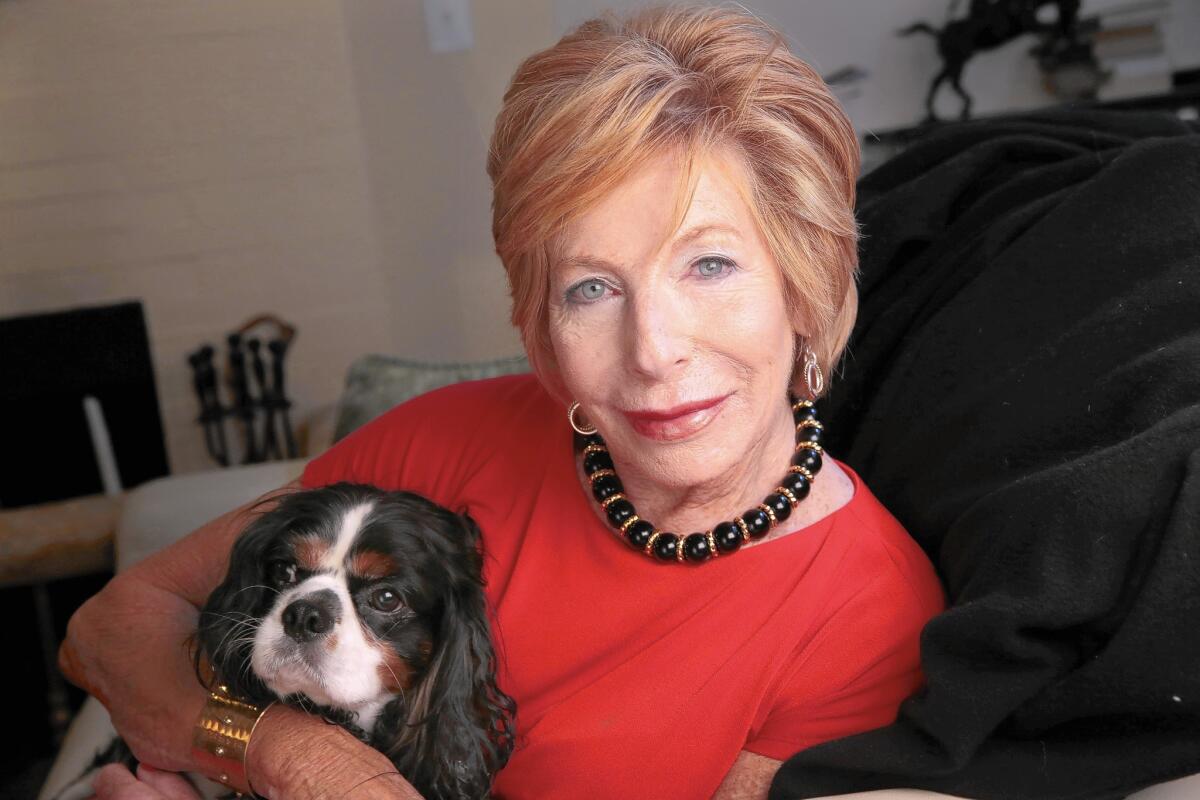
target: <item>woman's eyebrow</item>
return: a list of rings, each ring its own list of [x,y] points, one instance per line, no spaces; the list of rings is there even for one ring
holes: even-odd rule
[[[675,243],[675,247],[688,243],[711,233],[723,233],[735,238],[740,238],[739,232],[735,227],[720,223],[709,223],[700,225],[693,228],[676,238]]]
[[[711,233],[723,233],[735,238],[740,238],[739,232],[733,227],[718,223],[699,225],[676,237],[672,248],[677,249],[682,246]],[[556,265],[557,269],[573,268],[586,268],[615,269],[615,265],[603,258],[584,254],[585,255],[566,256],[559,260]]]
[[[560,259],[555,265],[555,270],[561,270],[571,268],[578,268],[587,269],[591,268],[602,269],[615,269],[614,265],[605,259],[587,255],[579,255],[577,256],[567,256]]]

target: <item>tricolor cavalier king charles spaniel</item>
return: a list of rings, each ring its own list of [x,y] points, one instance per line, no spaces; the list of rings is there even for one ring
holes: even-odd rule
[[[388,756],[400,772],[425,798],[486,798],[494,773],[506,763],[513,745],[514,702],[497,686],[481,573],[478,530],[473,521],[409,492],[388,492],[362,484],[340,483],[284,495],[276,508],[257,517],[235,542],[226,579],[213,591],[200,615],[196,652],[197,673],[208,672],[233,695],[262,706],[275,699],[338,723]]]

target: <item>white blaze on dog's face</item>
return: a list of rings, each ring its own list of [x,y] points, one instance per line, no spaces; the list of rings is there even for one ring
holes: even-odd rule
[[[257,629],[252,648],[251,668],[270,690],[280,696],[302,694],[320,705],[356,712],[359,726],[369,729],[379,711],[411,682],[411,670],[386,637],[417,615],[402,602],[400,588],[388,579],[395,567],[387,554],[362,547],[363,532],[375,504],[367,502],[346,509],[331,530],[296,536],[290,543],[291,556],[272,560],[267,566],[267,579],[280,593]]]

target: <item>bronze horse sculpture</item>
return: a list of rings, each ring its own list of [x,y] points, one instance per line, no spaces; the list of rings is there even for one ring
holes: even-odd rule
[[[926,121],[937,121],[933,102],[942,83],[948,81],[963,102],[959,119],[969,119],[972,100],[961,85],[962,74],[967,63],[976,53],[994,49],[1028,33],[1040,34],[1049,40],[1038,49],[1046,49],[1053,40],[1074,39],[1081,0],[971,0],[967,15],[959,19],[952,19],[939,29],[921,21],[897,32],[899,36],[908,36],[918,32],[934,36],[944,66],[933,80],[926,96]],[[1043,22],[1038,19],[1039,8],[1050,5],[1057,7],[1057,18],[1052,22]],[[948,16],[952,16],[959,0],[952,0]]]

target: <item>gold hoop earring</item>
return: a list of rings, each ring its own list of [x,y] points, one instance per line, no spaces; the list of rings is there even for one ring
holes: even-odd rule
[[[584,428],[579,425],[576,420],[575,415],[580,407],[580,403],[577,400],[570,405],[567,415],[569,422],[574,431],[584,436],[595,434],[598,429],[593,425],[589,428]]]
[[[824,387],[824,377],[815,355],[806,342],[804,348],[804,378],[806,386],[812,398],[815,399],[820,395]]]

